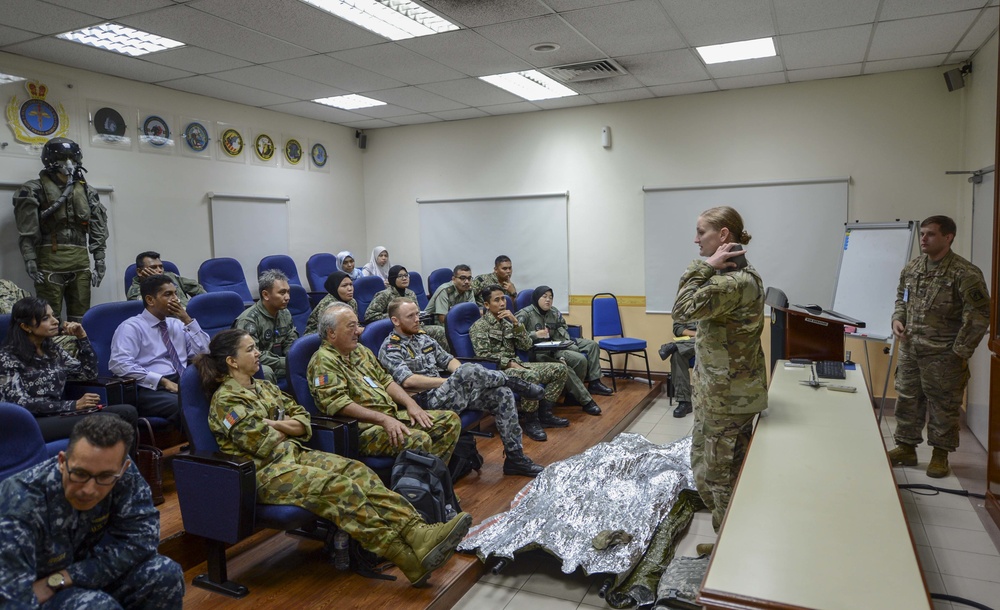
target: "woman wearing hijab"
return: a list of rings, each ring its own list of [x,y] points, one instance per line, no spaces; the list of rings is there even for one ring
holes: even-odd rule
[[[355,259],[350,251],[342,251],[336,255],[336,262],[337,270],[342,271],[348,275],[353,281],[363,276],[362,275],[362,271],[356,267]]]
[[[319,317],[325,309],[335,302],[343,302],[349,305],[357,315],[357,301],[353,298],[354,294],[353,281],[349,274],[339,271],[335,271],[328,276],[324,286],[328,293],[317,305],[310,314],[304,334],[317,333]]]
[[[370,261],[362,268],[362,276],[376,276],[382,278],[386,285],[389,286],[388,277],[390,269],[388,252],[386,247],[378,246],[373,249]]]
[[[409,289],[409,274],[405,267],[398,265],[390,267],[388,274],[388,288],[376,294],[366,310],[364,322],[368,324],[388,317],[388,308],[391,301],[397,298],[403,298],[419,304],[415,293]],[[450,345],[447,340],[444,326],[423,324],[420,327],[443,348],[450,352]]]

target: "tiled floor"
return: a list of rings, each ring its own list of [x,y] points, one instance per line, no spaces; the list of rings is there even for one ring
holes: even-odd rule
[[[1000,552],[980,519],[983,501],[946,494],[931,496],[902,491],[902,498],[929,588],[932,593],[944,593],[965,598],[1000,609]],[[561,574],[557,560],[539,550],[521,555],[498,576],[486,574],[454,607],[463,610],[489,610],[530,608],[534,610],[585,610],[610,607],[596,594],[602,583],[601,577],[586,577],[579,571],[570,575]],[[690,434],[694,416],[677,419],[672,417],[672,408],[665,397],[652,403],[628,430],[657,443],[667,443]],[[963,428],[961,449],[951,456],[952,465],[958,474],[985,480],[985,452],[968,431]],[[944,479],[930,479],[923,473],[932,451],[925,444],[918,449],[921,467],[893,469],[900,483],[927,483],[947,489],[964,488],[955,473]],[[688,532],[678,545],[677,556],[695,556],[695,544],[715,541],[710,515],[705,511],[696,514]],[[883,434],[889,447],[893,446],[891,435],[895,422],[890,415],[883,423]],[[936,610],[962,610],[968,606],[935,601]],[[982,493],[976,484],[967,480],[970,490]]]

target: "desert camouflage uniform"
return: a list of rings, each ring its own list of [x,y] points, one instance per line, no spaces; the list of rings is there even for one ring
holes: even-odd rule
[[[318,332],[319,319],[321,315],[332,303],[344,302],[328,293],[317,305],[311,313],[308,319],[304,334],[310,334]],[[357,315],[357,304],[356,300],[352,298],[349,302],[346,302]]]
[[[54,457],[0,482],[0,597],[0,607],[15,610],[38,609],[38,604],[32,589],[33,582],[63,569],[69,572],[73,585],[55,594],[43,607],[71,610],[84,609],[109,610],[114,609],[173,610],[180,609],[184,592],[183,572],[177,563],[156,553],[159,542],[159,512],[153,507],[150,490],[134,464],[130,465],[105,499],[92,509],[82,512],[75,510],[66,499],[58,459]]]
[[[690,359],[695,356],[695,343],[693,338],[688,338],[684,340],[675,341],[677,350],[671,357],[671,382],[673,386],[675,399],[680,402],[691,402]],[[675,337],[682,337],[685,330],[697,331],[697,322],[691,322],[685,323],[673,322],[673,333]]]
[[[895,381],[895,387],[899,395],[895,409],[897,425],[894,437],[897,444],[919,445],[922,441],[922,430],[929,414],[927,429],[928,444],[951,452],[959,446],[959,420],[964,391],[969,376],[968,361],[988,328],[990,299],[982,273],[977,267],[950,250],[936,265],[931,264],[926,254],[911,260],[901,272],[895,308],[892,319],[905,324],[906,334],[901,341]]]
[[[499,280],[495,272],[482,274],[475,277],[472,282],[471,290],[476,301],[480,306],[484,306],[481,295],[482,290],[487,286],[495,284],[502,287],[502,283]],[[504,292],[512,299],[516,299],[517,291],[512,281],[508,280],[512,289],[508,292]]]
[[[256,466],[257,500],[266,504],[289,504],[298,506],[332,522],[347,533],[366,549],[381,555],[387,554],[390,545],[406,527],[421,522],[420,517],[407,501],[384,486],[376,475],[360,462],[325,452],[311,450],[302,444],[311,437],[310,418],[307,412],[273,384],[255,380],[252,388],[243,388],[233,377],[228,377],[212,397],[208,423],[218,441],[221,451],[253,460]],[[284,408],[284,417],[302,423],[306,429],[304,436],[282,438],[280,433],[264,423],[263,419],[276,419],[278,408]]]
[[[186,307],[191,297],[208,292],[195,280],[183,277],[169,271],[164,271],[163,274],[171,279],[177,288],[177,296],[182,306]],[[133,280],[127,292],[126,296],[127,300],[139,300],[141,296],[140,288],[141,278],[137,275]]]
[[[77,182],[69,198],[53,215],[42,221],[39,215],[60,197],[64,188],[50,178],[49,172],[42,170],[39,179],[26,182],[14,196],[13,201],[21,254],[25,261],[35,260],[44,281],[35,284],[36,295],[50,303],[56,315],[60,315],[65,297],[67,316],[70,320],[79,321],[90,306],[91,283],[90,254],[94,257],[95,264],[104,264],[106,244],[108,234],[106,209],[100,202],[97,192],[81,181]]]
[[[582,338],[574,340],[570,337],[565,320],[559,311],[554,307],[543,313],[532,304],[516,312],[517,317],[528,331],[532,342],[547,341],[573,341],[574,344],[565,349],[550,351],[533,351],[533,358],[538,362],[553,362],[566,364],[572,374],[567,375],[566,390],[581,404],[586,404],[593,400],[583,382],[598,380],[602,377],[598,343],[590,339]],[[538,337],[537,331],[546,326],[549,331],[549,339]]]
[[[407,287],[405,294],[401,297],[396,289],[388,288],[377,293],[366,310],[364,323],[368,324],[388,317],[387,311],[390,303],[396,298],[405,298],[419,305],[416,294]],[[421,324],[421,328],[446,350],[450,350],[450,346],[446,336],[445,327],[438,325]]]
[[[421,406],[428,409],[450,410],[460,413],[468,409],[488,412],[494,415],[496,425],[505,449],[509,452],[522,450],[522,431],[518,423],[517,411],[513,392],[505,386],[505,376],[502,372],[488,369],[476,363],[462,363],[439,387],[421,392],[413,397]],[[388,370],[396,382],[402,386],[406,379],[415,374],[440,378],[440,370],[446,370],[454,357],[443,350],[433,339],[423,332],[407,337],[394,332],[387,337],[381,346],[378,358],[383,367]]]
[[[703,261],[693,261],[681,278],[672,314],[675,321],[681,323],[698,321],[695,343],[696,362],[692,376],[692,403],[695,416],[691,455],[692,468],[699,494],[713,515],[713,527],[718,531],[727,508],[753,431],[754,416],[767,407],[766,367],[761,342],[763,326],[763,286],[760,276],[751,265],[741,270],[720,273]]]
[[[267,310],[261,300],[236,317],[233,327],[245,330],[255,340],[257,347],[261,352],[260,361],[266,381],[276,383],[286,377],[286,355],[292,343],[299,337],[290,312],[286,309],[279,310],[274,317]]]
[[[31,296],[31,294],[17,286],[16,284],[8,280],[0,279],[0,314],[10,314],[12,309],[13,304],[22,299]]]
[[[461,431],[461,421],[453,411],[426,411],[432,422],[430,429],[424,430],[414,424],[405,408],[400,408],[385,389],[394,381],[380,365],[372,352],[360,344],[345,358],[324,339],[310,361],[307,371],[311,393],[320,412],[332,416],[352,402],[397,419],[405,424],[412,432],[401,445],[393,447],[383,427],[372,423],[360,423],[359,451],[361,455],[374,456],[396,455],[406,449],[421,449],[440,457],[445,463],[449,461]]]
[[[488,313],[473,324],[468,333],[477,357],[495,359],[499,361],[499,365],[504,374],[517,377],[529,382],[545,385],[544,399],[553,402],[558,399],[566,383],[569,371],[563,363],[523,363],[516,356],[516,349],[528,350],[532,346],[531,339],[524,326],[520,324],[516,327],[507,321],[502,321]],[[522,412],[529,413],[538,410],[538,401],[522,399],[519,407]],[[518,363],[524,368],[511,368],[511,363]]]
[[[431,297],[425,310],[437,318],[437,316],[446,316],[450,309],[459,303],[468,302],[475,302],[474,292],[470,289],[460,293],[457,288],[451,280],[438,287]]]

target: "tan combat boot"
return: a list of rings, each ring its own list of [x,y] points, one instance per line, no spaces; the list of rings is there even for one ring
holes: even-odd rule
[[[945,477],[949,474],[950,470],[948,462],[948,452],[943,449],[934,447],[931,459],[926,471],[927,476],[934,478],[941,478]]]
[[[896,447],[888,452],[888,456],[892,465],[909,466],[916,466],[918,462],[915,446],[902,443],[898,443]]]
[[[397,566],[411,583],[415,587],[423,586],[426,582],[432,570],[425,569],[417,558],[413,551],[407,543],[398,538],[391,543],[389,548],[385,551],[385,557]]]
[[[711,554],[714,550],[715,543],[704,543],[696,545],[696,552],[699,556]]]
[[[472,517],[468,513],[462,512],[448,522],[430,525],[423,523],[412,525],[403,531],[403,539],[410,547],[421,565],[428,573],[445,564],[453,554],[457,546],[466,535],[472,522]]]

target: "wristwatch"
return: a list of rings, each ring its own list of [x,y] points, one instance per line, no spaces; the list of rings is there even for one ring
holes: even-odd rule
[[[57,572],[50,575],[47,580],[47,586],[55,592],[59,592],[67,586],[66,580],[64,574],[61,572]]]

